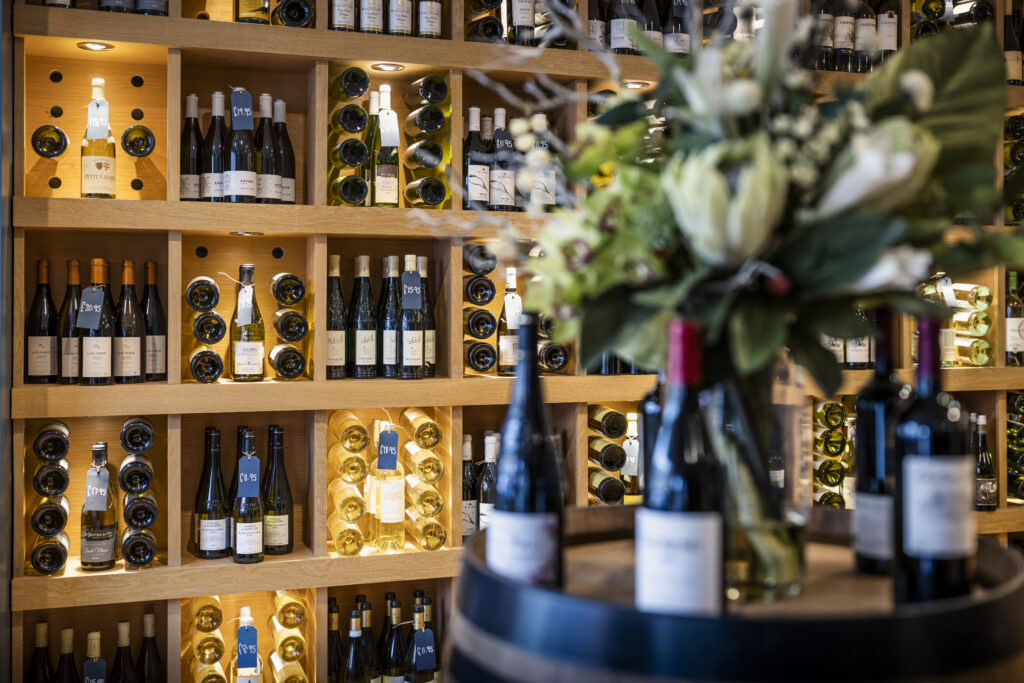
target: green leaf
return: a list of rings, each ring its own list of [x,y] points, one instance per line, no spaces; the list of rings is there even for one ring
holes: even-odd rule
[[[632,288],[625,286],[619,286],[604,292],[586,303],[581,314],[581,361],[585,368],[592,367],[602,353],[612,347],[624,324],[623,312],[634,311],[638,308],[631,304]]]
[[[804,326],[812,328],[821,334],[844,339],[858,338],[872,334],[873,329],[866,319],[855,311],[852,298],[845,301],[832,299],[826,302],[803,307],[799,310],[798,315]]]
[[[739,375],[747,375],[762,369],[785,343],[786,337],[786,325],[778,311],[758,300],[745,298],[740,300],[729,318],[729,340],[734,365]]]
[[[795,361],[809,372],[818,386],[826,396],[833,396],[838,391],[842,381],[842,371],[832,353],[822,347],[818,336],[811,331],[796,329],[790,337],[789,347]]]
[[[614,127],[632,123],[647,116],[647,111],[643,103],[638,100],[632,99],[620,103],[603,112],[596,120],[596,124],[605,126]]]
[[[654,64],[663,74],[667,74],[671,69],[680,64],[680,60],[678,56],[667,51],[663,46],[656,43],[650,39],[641,31],[635,27],[631,27],[629,32],[640,52],[650,59]],[[688,64],[684,64],[684,68],[688,67]],[[687,61],[691,58],[687,57]]]
[[[710,275],[712,269],[702,263],[689,272],[678,282],[663,285],[637,292],[632,299],[636,304],[650,308],[678,309],[679,304],[686,300],[694,288]]]
[[[614,348],[617,355],[645,369],[653,370],[663,368],[665,364],[667,343],[667,328],[674,315],[672,311],[663,309],[655,312],[644,320],[639,326],[632,328],[631,333],[622,337],[616,344]]]

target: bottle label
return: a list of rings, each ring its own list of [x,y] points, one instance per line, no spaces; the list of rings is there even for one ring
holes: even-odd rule
[[[238,522],[234,524],[235,536],[233,545],[236,554],[253,554],[262,552],[264,547],[263,538],[263,522]]]
[[[663,46],[663,34],[659,31],[647,31],[643,31],[644,36],[659,46]]]
[[[876,21],[870,18],[862,18],[855,21],[855,49],[859,52],[869,52],[875,49],[876,45]]]
[[[866,363],[870,362],[870,337],[860,337],[851,339],[846,341],[846,361],[849,363]]]
[[[130,0],[101,0],[100,5],[102,8],[115,7],[122,8],[129,11],[135,11],[135,4]]]
[[[954,559],[974,556],[976,548],[976,520],[974,512],[974,458],[968,455],[935,457],[911,455],[903,457],[903,550],[908,556],[929,559]]]
[[[78,373],[80,341],[77,337],[61,338],[61,373],[62,377],[78,377]]]
[[[834,20],[833,15],[823,13],[818,15],[819,36],[818,47],[834,48]]]
[[[332,12],[331,29],[340,29],[355,30],[355,4],[354,0],[333,0],[332,5]]]
[[[424,333],[424,342],[423,346],[424,350],[424,363],[428,365],[432,365],[436,363],[436,348],[435,344],[436,332],[433,330],[426,330]]]
[[[405,516],[405,484],[404,479],[394,479],[392,480],[377,480],[377,487],[380,502],[379,515],[381,523],[402,523]]]
[[[471,201],[488,202],[490,181],[489,176],[490,170],[487,165],[471,163],[468,166],[466,179],[468,195]]]
[[[834,23],[835,28],[834,35],[835,49],[853,49],[855,40],[855,19],[851,16],[836,16]]]
[[[382,330],[382,357],[381,362],[385,365],[395,365],[397,362],[397,330]]]
[[[535,27],[535,11],[534,0],[512,0],[513,6],[513,20],[514,26]]]
[[[359,4],[360,20],[360,25],[359,27],[361,31],[372,31],[383,32],[383,0],[361,0]]]
[[[284,203],[295,203],[296,199],[296,180],[293,178],[285,178],[281,177],[281,201]]]
[[[557,579],[557,570],[560,563],[558,536],[560,532],[558,514],[551,512],[529,513],[512,512],[494,509],[490,510],[486,548],[486,559],[488,567],[499,574],[508,578],[533,584],[553,585]]]
[[[280,175],[264,174],[257,175],[257,185],[256,196],[260,199],[276,199],[280,200],[282,197],[282,180]]]
[[[898,17],[896,12],[888,11],[877,15],[877,36],[879,49],[883,51],[896,51],[898,46]]]
[[[1006,80],[1022,80],[1022,54],[1022,51],[1004,51],[1004,60],[1006,71]]]
[[[606,25],[604,21],[590,19],[592,20],[588,20],[588,39],[593,42],[599,45],[604,45],[606,41]]]
[[[167,11],[168,7],[168,3],[167,0],[137,0],[135,9],[139,12],[144,11]]]
[[[226,547],[227,535],[227,519],[211,520],[199,519],[198,524],[197,533],[199,550],[204,551],[215,551],[222,550]]]
[[[201,176],[201,182],[202,198],[223,198],[223,173],[203,173]]]
[[[253,171],[224,171],[222,175],[223,179],[223,194],[225,197],[232,196],[246,196],[255,197],[257,188],[257,174]]]
[[[82,156],[82,194],[103,194],[114,195],[116,191],[115,170],[115,161],[113,157],[99,156]]]
[[[1024,318],[1006,318],[1006,350],[1009,352],[1024,352]]]
[[[769,470],[770,483],[777,489],[784,489],[785,485],[785,469],[775,469],[773,470]]]
[[[200,175],[186,174],[180,175],[179,196],[180,199],[201,199],[201,182]]]
[[[83,529],[81,537],[81,561],[97,563],[102,562],[108,562],[115,559],[115,526],[105,526],[97,529]]]
[[[517,364],[518,352],[518,337],[514,335],[505,335],[499,337],[499,365],[506,366],[514,366]]]
[[[637,476],[639,472],[641,452],[640,451],[640,443],[638,439],[634,437],[629,437],[623,441],[622,447],[626,454],[626,461],[621,469],[620,474],[624,476]]]
[[[398,187],[397,166],[389,165],[378,165],[375,177],[375,204],[393,204],[398,202]]]
[[[426,1],[421,0],[418,5],[418,35],[421,37],[440,37],[442,28],[442,6],[441,2]]]
[[[57,337],[51,336],[28,336],[26,340],[27,358],[27,375],[32,376],[51,376],[57,374]]]
[[[492,513],[494,509],[494,503],[489,503],[479,502],[478,511],[478,526],[479,530],[483,530],[489,528]]]
[[[424,348],[423,331],[410,331],[403,332],[402,339],[402,358],[401,365],[406,366],[422,366],[424,361]]]
[[[152,335],[147,337],[146,342],[146,372],[149,374],[163,374],[166,370],[166,335]]]
[[[342,366],[346,365],[345,330],[337,331],[327,330],[327,366]]]
[[[111,337],[81,337],[81,377],[86,378],[111,378],[112,362],[112,356],[111,351],[112,341]]]
[[[994,478],[976,478],[976,505],[981,506],[993,506],[998,504],[998,481]]]
[[[479,521],[479,503],[475,500],[468,500],[464,499],[462,502],[462,537],[464,542],[477,532]]]
[[[113,375],[120,377],[135,377],[141,375],[141,337],[118,337],[114,339],[113,354]]]
[[[537,173],[534,186],[532,200],[545,206],[553,206],[555,203],[556,181],[555,169],[549,168],[540,171]]]
[[[86,493],[85,500],[83,504],[83,511],[92,512],[101,512],[106,511],[109,482],[109,471],[105,468],[100,468],[90,467],[86,474]]]
[[[611,24],[610,39],[610,45],[612,49],[636,49],[636,45],[629,33],[630,30],[635,28],[637,24],[634,19],[612,19],[610,23]]]
[[[389,33],[393,34],[400,33],[412,33],[412,3],[408,0],[390,0],[388,5],[389,13]]]
[[[233,361],[233,369],[232,371],[234,375],[263,375],[264,347],[263,342],[234,342]]]
[[[842,363],[846,361],[845,352],[845,345],[844,340],[826,335],[821,335],[821,343],[824,348],[833,354],[837,362]]]
[[[515,171],[495,168],[489,170],[489,203],[494,206],[506,206],[510,207],[515,205]]]
[[[723,545],[723,528],[721,515],[715,512],[670,512],[641,507],[636,511],[636,604],[639,610],[662,613],[716,615],[721,612]]]
[[[105,100],[91,100],[87,109],[87,127],[85,137],[88,140],[105,140],[112,136],[109,124],[109,103]],[[124,6],[133,10],[131,0],[121,0]],[[99,158],[110,159],[110,157],[83,157],[83,164],[86,158]]]
[[[957,359],[956,344],[956,331],[952,328],[944,328],[940,330],[939,338],[940,340],[940,362],[944,365],[951,365],[955,364]]]
[[[856,496],[856,505],[853,512],[853,532],[855,552],[866,557],[882,560],[892,559],[893,553],[893,497],[889,495],[858,492]]]
[[[664,35],[664,46],[668,52],[679,54],[689,54],[690,50],[690,36],[686,33],[668,33]]]
[[[509,292],[504,295],[504,305],[506,321],[509,330],[512,331],[518,330],[522,313],[522,299],[517,293]]]
[[[290,515],[265,514],[263,518],[263,538],[265,546],[277,546],[286,545],[289,543],[290,529]]]
[[[355,364],[361,366],[369,366],[376,365],[376,330],[371,330],[367,331],[361,330],[355,330]]]

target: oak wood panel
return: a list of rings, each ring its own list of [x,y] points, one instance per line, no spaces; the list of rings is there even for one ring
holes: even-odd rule
[[[306,155],[306,170],[307,186],[305,203],[320,206],[327,206],[327,128],[326,124],[329,108],[327,91],[329,66],[327,60],[319,59],[309,73],[307,92],[307,114],[307,124],[306,138],[311,144],[310,153]]]
[[[168,232],[166,288],[164,302],[168,324],[166,349],[167,355],[167,384],[179,384],[181,380],[182,364],[182,336],[174,330],[173,326],[176,322],[181,320],[182,301],[183,297],[181,272],[182,266],[182,237],[180,231],[174,230]]]
[[[309,296],[310,300],[305,304],[310,325],[310,336],[307,340],[306,346],[308,353],[307,361],[313,369],[312,378],[316,380],[326,380],[327,336],[326,326],[327,318],[327,237],[321,233],[306,238],[306,262],[305,281],[311,283]],[[312,293],[323,293],[317,297]]]
[[[307,413],[307,433],[310,441],[308,458],[309,480],[314,484],[308,487],[308,505],[311,512],[311,546],[315,557],[324,557],[328,555],[326,539],[326,520],[328,516],[326,486],[316,484],[327,481],[326,455],[327,451],[327,411],[321,410]]]
[[[14,79],[18,87],[13,87],[13,140],[25,140],[25,94],[23,85],[25,81],[25,47],[23,38],[15,38],[13,54],[14,60]],[[24,196],[25,150],[25,145],[13,145],[13,196]]]
[[[177,599],[169,599],[166,603],[167,616],[165,650],[166,654],[163,658],[167,672],[167,683],[179,683],[182,679],[179,667],[173,666],[176,656],[180,653],[182,640],[181,629],[182,620],[181,615],[181,601]]]
[[[181,91],[181,50],[172,47],[168,50],[167,61],[167,76],[166,109],[167,114],[166,133],[166,176],[169,180],[167,186],[166,201],[178,201],[180,196],[180,149],[181,141],[180,137],[183,125],[182,110],[176,103],[183,102]]]
[[[26,369],[24,343],[25,333],[25,319],[31,303],[26,300],[27,291],[26,282],[26,265],[34,262],[26,259],[26,236],[24,230],[16,227],[13,231],[12,247],[13,283],[12,291],[13,299],[12,309],[13,323],[12,350],[12,382],[14,387],[23,386]],[[53,278],[55,274],[52,266],[54,262],[51,259],[50,278],[50,284],[51,294],[55,291]]]
[[[182,561],[181,549],[182,545],[181,539],[183,535],[181,523],[181,518],[176,512],[181,509],[182,495],[182,450],[181,415],[167,415],[167,448],[166,487],[168,530],[167,542],[168,552],[168,566],[175,567],[180,566]]]

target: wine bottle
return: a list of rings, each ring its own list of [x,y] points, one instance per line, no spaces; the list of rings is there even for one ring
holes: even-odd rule
[[[447,196],[447,189],[442,180],[429,176],[424,176],[405,185],[403,195],[409,208],[427,208],[439,206],[444,202]]]
[[[399,320],[402,313],[401,304],[401,284],[399,280],[398,256],[386,256],[384,260],[384,284],[378,306],[379,371],[380,376],[394,378],[400,375],[398,337]]]
[[[855,70],[855,64],[854,55],[856,28],[853,5],[843,0],[833,3],[834,15],[834,62],[836,71],[851,72]]]
[[[339,673],[339,680],[359,682],[372,680],[371,673],[363,645],[362,614],[359,608],[349,611],[349,621],[348,636],[344,645],[344,662]]]
[[[610,31],[609,42],[612,52],[616,54],[624,54],[628,55],[639,54],[630,32],[637,29],[641,15],[636,0],[612,0],[609,16]]]
[[[105,664],[101,659],[101,646],[100,641],[101,635],[99,631],[91,631],[87,633],[86,652],[86,657],[83,663],[83,676],[85,676],[91,665],[93,672],[102,671],[105,675]],[[87,682],[89,677],[86,677]]]
[[[109,122],[109,104],[105,97],[105,80],[101,78],[92,78],[92,98],[88,106],[87,125],[82,142],[81,171],[81,196],[93,198],[114,198],[116,194],[115,161],[116,146]]]
[[[498,335],[498,348],[499,352],[498,375],[509,376],[515,374],[520,350],[518,343],[519,339],[517,334],[522,313],[522,300],[517,291],[516,285],[517,281],[516,268],[512,267],[506,267],[506,282],[503,307],[499,318]],[[536,345],[529,352],[531,356],[535,356],[536,352]]]
[[[625,436],[627,424],[626,417],[622,413],[601,405],[591,405],[588,410],[588,426],[609,439],[618,439]]]
[[[463,192],[463,209],[485,209],[489,200],[490,174],[489,157],[487,147],[480,135],[480,107],[469,107],[468,124],[468,132],[463,144],[463,158],[465,173]]]
[[[63,494],[67,489],[70,483],[69,466],[67,460],[61,460],[55,463],[39,463],[33,475],[33,488],[41,497],[54,497]]]
[[[490,514],[486,559],[489,567],[503,576],[537,585],[560,586],[562,582],[563,471],[554,449],[540,386],[536,355],[537,341],[536,316],[523,314],[518,321],[519,357],[511,401],[502,430],[503,453],[497,468],[495,507]]]
[[[417,256],[416,261],[421,283],[421,310],[423,322],[424,348],[424,354],[423,377],[430,378],[436,376],[436,346],[437,330],[429,282],[429,267],[428,256]]]
[[[661,20],[655,0],[642,0],[641,16],[643,21],[641,27],[644,36],[659,46],[663,45],[663,37]]]
[[[91,285],[83,294],[76,320],[76,325],[80,346],[79,378],[82,384],[90,385],[111,384],[113,365],[112,351],[115,317],[108,293],[109,286],[104,276],[104,259],[92,259],[90,264],[91,270]]]
[[[440,426],[423,410],[419,408],[408,408],[401,413],[401,424],[406,433],[420,449],[434,450],[440,443],[443,436]]]
[[[241,454],[233,487],[237,491],[232,503],[231,542],[234,563],[246,564],[262,562],[264,555],[264,539],[263,506],[260,492],[257,487],[258,479],[259,459],[255,457],[255,435],[253,430],[246,428],[243,433],[240,445]],[[242,467],[242,459],[246,458],[246,468]],[[244,475],[246,480],[241,480]]]
[[[691,33],[689,29],[691,20],[688,0],[668,0],[665,9],[665,15],[663,19],[663,43],[666,50],[671,53],[678,54],[690,54]]]
[[[370,189],[363,178],[355,175],[339,175],[331,182],[329,193],[333,204],[341,204],[357,206],[364,205]]]
[[[92,448],[92,465],[86,477],[86,495],[82,510],[80,526],[81,530],[81,566],[83,570],[89,571],[113,569],[116,558],[115,543],[117,536],[117,527],[116,496],[110,484],[107,466],[107,442],[97,442]]]
[[[153,483],[154,471],[151,461],[144,454],[129,454],[123,459],[119,468],[118,477],[119,488],[126,493],[133,494],[144,493],[150,489]]]
[[[200,383],[212,383],[217,381],[224,372],[224,366],[223,361],[215,349],[205,345],[199,345],[189,355],[188,363],[191,376]]]
[[[899,9],[900,3],[896,0],[881,0],[876,7],[876,15],[877,19],[876,34],[878,42],[878,61],[883,61],[895,54],[898,48],[899,20]]]
[[[25,383],[56,383],[58,378],[58,313],[51,296],[49,284],[49,260],[42,259],[37,261],[37,286],[31,306],[25,321]]]
[[[46,621],[38,621],[35,625],[35,642],[31,662],[25,677],[25,683],[50,683],[53,675],[48,644],[48,625]]]
[[[369,278],[369,256],[362,255],[355,258],[355,277],[347,324],[346,342],[347,374],[355,378],[372,378],[376,376],[377,360],[377,336],[378,328]]]
[[[232,316],[229,353],[232,379],[236,381],[261,381],[264,376],[264,348],[265,330],[263,321],[254,292],[254,264],[243,264],[239,269],[239,283],[235,310]]]
[[[346,330],[347,326],[344,301],[342,291],[340,274],[340,255],[332,254],[328,258],[327,303],[327,350],[326,373],[327,379],[340,379],[346,377]]]
[[[565,345],[555,342],[547,340],[539,340],[537,353],[538,355],[538,362],[542,371],[546,373],[555,373],[560,372],[567,367],[569,360],[569,353],[568,349]]]
[[[557,192],[557,178],[555,167],[549,162],[537,171],[534,183],[529,200],[531,204],[537,205],[544,211],[551,211],[556,204]],[[545,114],[538,114],[533,118],[539,118],[543,120],[541,128],[536,134],[535,138],[534,149],[547,154],[550,148],[550,133],[547,128],[547,120]]]
[[[388,5],[388,11],[387,34],[395,36],[411,36],[413,31],[413,0],[389,0]]]
[[[847,414],[845,408],[841,402],[835,401],[819,401],[815,403],[813,416],[815,424],[828,429],[835,429],[842,426],[846,418]]]
[[[368,76],[362,68],[353,66],[347,68],[338,76],[334,78],[329,86],[329,94],[332,99],[341,101],[360,97],[369,89],[370,81]]]
[[[871,71],[875,60],[873,55],[878,52],[877,35],[876,31],[877,25],[877,18],[874,10],[866,0],[860,0],[855,17],[855,44],[852,71],[859,73],[867,73]]]
[[[516,155],[512,139],[505,127],[506,110],[498,107],[494,112],[494,123],[493,154],[489,155],[488,186],[487,208],[492,211],[515,211],[515,177],[516,173],[515,166]]]
[[[375,544],[378,551],[385,552],[401,551],[405,544],[404,519],[405,506],[404,502],[405,474],[403,466],[395,454],[394,467],[379,456],[370,471],[374,486],[374,507],[376,519],[376,533]],[[386,430],[395,429],[388,423],[377,421],[374,428],[379,453],[381,434]]]
[[[404,255],[404,268],[400,282],[400,310],[398,320],[398,377],[402,379],[421,379],[424,375],[424,350],[425,325],[423,311],[423,289],[415,255],[408,254]]]
[[[423,105],[409,113],[403,123],[403,132],[411,138],[418,139],[438,133],[445,126],[445,117],[443,111],[438,107],[429,103]]]
[[[379,34],[384,33],[385,10],[383,0],[359,0],[359,31],[364,33]]]
[[[329,160],[333,168],[339,169],[358,168],[364,165],[369,157],[369,151],[364,143],[357,138],[332,136],[338,141],[330,147]],[[359,201],[347,200],[347,203],[355,204]]]
[[[126,526],[133,529],[142,530],[150,528],[155,523],[158,516],[158,504],[156,499],[150,491],[137,494],[127,494],[124,499],[123,517]]]
[[[302,658],[306,650],[305,637],[300,629],[287,627],[280,623],[276,615],[272,615],[269,621],[269,627],[274,645],[274,653],[285,662],[294,662]]]
[[[334,683],[341,680],[342,668],[344,664],[345,649],[340,636],[340,611],[335,597],[331,596],[328,599],[327,657],[327,671],[329,682]]]
[[[409,84],[403,94],[403,101],[409,106],[410,110],[418,108],[426,104],[439,105],[447,99],[449,91],[448,84],[442,76],[434,75],[426,75]]]
[[[136,662],[136,677],[139,683],[166,683],[166,672],[158,651],[156,640],[156,615],[152,612],[146,611],[143,616],[143,638],[139,656]]]
[[[40,156],[46,159],[53,159],[58,157],[65,152],[68,146],[68,139],[66,134],[59,127],[48,124],[39,127],[33,133],[30,142],[32,149]]]
[[[497,327],[497,322],[493,315],[485,309],[479,308],[468,308],[463,310],[464,326],[464,333],[477,339],[487,339],[494,334]]]
[[[356,4],[355,0],[331,0],[331,16],[329,26],[330,30],[347,31],[356,31]]]
[[[122,620],[117,623],[117,647],[113,664],[110,674],[107,679],[113,683],[134,683],[136,679],[134,665],[131,655],[130,644],[130,625],[128,621]]]
[[[588,491],[602,503],[609,505],[621,504],[625,494],[625,486],[619,478],[598,467],[588,467]]]
[[[616,443],[612,442],[600,437],[590,436],[588,444],[588,458],[595,464],[609,471],[619,471],[626,462],[626,454],[623,448]]]
[[[127,526],[121,537],[121,552],[127,570],[135,570],[145,568],[152,565],[156,557],[157,547],[156,539],[151,530],[145,529],[137,529]]]
[[[113,343],[113,373],[115,383],[138,383],[144,381],[143,360],[146,356],[145,320],[138,302],[135,287],[135,272],[134,261],[124,260],[122,264],[122,287],[116,310]]]
[[[486,245],[480,244],[465,244],[462,251],[464,269],[478,276],[485,276],[490,274],[495,268],[497,264],[497,257]],[[474,300],[475,305],[485,305],[489,300],[481,303]]]
[[[405,665],[405,659],[406,645],[401,625],[401,601],[397,599],[391,599],[389,603],[390,609],[390,623],[384,635],[385,639],[381,651],[381,671],[384,681],[395,683],[402,681],[406,670]]]
[[[56,669],[52,679],[53,683],[78,683],[80,679],[77,666],[74,659],[73,643],[74,639],[74,635],[73,628],[69,627],[61,628],[60,656],[59,656]]]
[[[374,180],[372,186],[372,206],[384,206],[397,207],[399,191],[398,156],[398,147],[382,145],[385,130],[381,130],[374,138],[373,159]],[[385,118],[397,121],[396,114],[391,110],[390,97],[390,85],[380,85],[378,122],[383,125]]]
[[[225,170],[225,158],[228,139],[228,134],[224,116],[225,112],[225,98],[223,92],[217,91],[211,95],[211,120],[205,137],[203,141],[200,170],[201,174],[201,197],[203,201],[220,202],[224,201],[223,175]]]
[[[34,505],[30,518],[30,526],[33,532],[42,536],[52,536],[64,530],[67,524],[70,508],[67,500],[62,494],[52,497],[40,497]]]
[[[205,444],[203,468],[194,506],[195,522],[193,529],[196,556],[202,559],[215,559],[229,556],[228,539],[228,518],[231,512],[229,502],[224,488],[220,457],[220,433],[218,429],[208,426],[205,431]]]
[[[502,23],[500,20],[493,16],[485,15],[467,24],[465,30],[466,40],[472,42],[479,42],[495,44],[501,44],[505,43],[504,33]]]
[[[77,384],[79,380],[79,353],[81,345],[76,326],[81,297],[80,272],[80,265],[78,260],[72,259],[67,262],[67,283],[65,295],[58,317],[57,327],[60,343],[59,368],[59,376],[58,381],[62,384]]]
[[[153,261],[145,261],[146,279],[141,308],[144,320],[145,342],[145,381],[167,381],[166,362],[167,336],[167,325],[166,316],[159,295],[156,270],[157,264]]]
[[[473,461],[472,446],[472,438],[470,434],[464,434],[463,438],[462,453],[462,539],[463,546],[476,533],[479,527],[479,504],[476,477]]]
[[[816,0],[813,6],[813,16],[816,20],[814,30],[815,43],[813,49],[814,60],[812,65],[814,69],[831,71],[835,69],[834,36],[835,22],[833,12],[833,5],[832,0]]]
[[[255,202],[257,197],[257,178],[259,167],[259,155],[252,136],[253,120],[250,94],[242,88],[234,88],[232,94],[232,124],[223,174],[223,197],[225,202],[238,203],[248,203]]]
[[[939,321],[921,317],[918,321],[919,345],[916,396],[895,424],[895,531],[894,598],[897,603],[910,603],[964,595],[970,593],[976,544],[976,523],[973,510],[975,461],[968,452],[966,414],[960,412],[958,403],[941,399],[938,339]]]
[[[60,422],[54,422],[40,427],[34,439],[32,449],[35,456],[43,462],[54,463],[66,458],[70,447],[69,438],[69,431],[66,425]]]
[[[406,479],[405,499],[407,508],[415,509],[419,514],[425,517],[436,517],[444,507],[444,498],[435,487],[422,481],[414,474],[407,474]]]
[[[246,425],[239,425],[236,429],[236,451],[234,459],[234,470],[227,487],[227,504],[228,508],[227,519],[227,547],[230,555],[234,555],[234,540],[235,536],[234,521],[234,506],[238,491],[241,458],[247,453],[246,449],[247,445],[246,434],[251,429]],[[262,521],[259,528],[262,532]]]
[[[416,25],[416,35],[421,38],[440,39],[442,35],[443,3],[439,0],[416,0],[416,16],[417,20]]]
[[[367,192],[363,201],[364,206],[373,206],[373,190],[376,173],[376,150],[380,134],[379,115],[379,91],[371,91],[369,97],[368,120],[364,135],[364,142],[371,153],[368,162],[362,166],[362,175]]]
[[[1018,273],[1010,270],[1007,274],[1008,281],[1005,302],[1006,350],[1006,358],[1005,365],[1009,367],[1018,367],[1024,364],[1024,304],[1018,294]]]
[[[434,639],[433,632],[427,634],[425,620],[425,606],[421,604],[413,606],[413,620],[412,629],[409,635],[404,658],[404,666],[405,672],[401,680],[407,683],[425,683],[433,680],[438,670],[436,654],[437,648],[435,644],[427,661],[423,660],[424,646],[417,647],[417,639],[422,639],[429,644]]]
[[[204,143],[198,121],[198,95],[190,93],[185,96],[185,120],[180,140],[179,199],[183,201],[200,201],[201,195],[202,154],[204,149]],[[214,123],[211,119],[211,129]]]
[[[355,103],[349,103],[338,109],[333,112],[330,117],[330,127],[332,132],[338,134],[354,134],[359,133],[366,129],[369,119],[367,111],[361,106]]]
[[[194,337],[199,344],[204,345],[212,345],[217,343],[222,340],[227,333],[227,325],[221,316],[215,311],[193,313],[191,327]]]
[[[282,308],[274,312],[274,329],[279,339],[284,342],[291,343],[296,343],[300,342],[307,336],[309,329],[309,324],[305,317],[297,310],[290,308]]]
[[[506,4],[507,11],[506,18],[507,34],[506,39],[509,44],[525,46],[533,46],[535,42],[535,5],[534,0],[512,0]]]
[[[484,276],[478,276],[468,275],[464,277],[464,292],[467,302],[477,306],[485,306],[492,301],[496,293],[496,289],[493,282],[488,278]]]
[[[200,628],[197,621],[191,629],[191,653],[196,660],[204,664],[212,664],[218,662],[226,652],[226,647],[222,632],[218,627],[207,630]]]
[[[987,417],[983,414],[977,416],[977,433],[974,445],[976,464],[976,488],[975,509],[982,511],[995,511],[998,507],[998,477],[993,458],[989,449],[987,437]]]
[[[263,660],[256,651],[258,643],[258,634],[255,628],[251,607],[245,604],[239,608],[239,633],[241,634],[243,629],[251,633],[247,643],[247,649],[243,650],[240,636],[238,640],[239,644],[233,657],[230,668],[230,680],[235,683],[260,683],[263,679]]]
[[[270,24],[269,14],[270,8],[270,3],[263,0],[234,0],[234,21],[243,23]]]
[[[215,306],[219,303],[219,287],[213,279],[207,276],[198,276],[190,281],[186,287],[185,296],[186,301],[193,310],[199,312],[205,312],[212,311]]]
[[[365,601],[364,596],[359,595],[356,602],[360,607],[362,633],[360,643],[367,666],[368,672],[371,682],[381,681],[381,666],[379,653],[375,645],[372,623],[372,603]]]
[[[485,342],[481,342],[465,341],[464,346],[465,364],[477,373],[488,373],[495,365],[497,361],[497,355],[493,346]]]
[[[327,495],[333,511],[338,513],[343,521],[351,523],[357,522],[364,516],[366,509],[365,501],[357,486],[346,481],[340,477],[330,482]]]
[[[294,547],[294,524],[293,501],[285,467],[284,454],[284,432],[278,425],[269,425],[269,445],[270,455],[261,486],[261,494],[263,510],[263,535],[264,553],[268,555],[281,555],[291,553]]]
[[[260,116],[255,138],[256,201],[265,204],[281,204],[282,192],[282,176],[278,151],[279,145],[273,123],[273,99],[270,94],[264,93],[259,96],[260,108]]]
[[[312,0],[281,0],[271,15],[271,24],[303,28],[309,26],[313,23],[315,9]]]

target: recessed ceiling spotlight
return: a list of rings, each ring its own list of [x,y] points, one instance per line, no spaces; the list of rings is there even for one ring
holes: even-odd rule
[[[630,89],[642,89],[650,87],[650,83],[641,81],[627,81],[624,86]]]
[[[405,69],[403,65],[392,63],[387,63],[383,62],[381,63],[375,63],[371,65],[371,69],[379,71],[392,72],[401,71]]]
[[[94,41],[77,42],[77,47],[84,50],[93,51],[106,51],[113,50],[115,46],[112,44]]]

